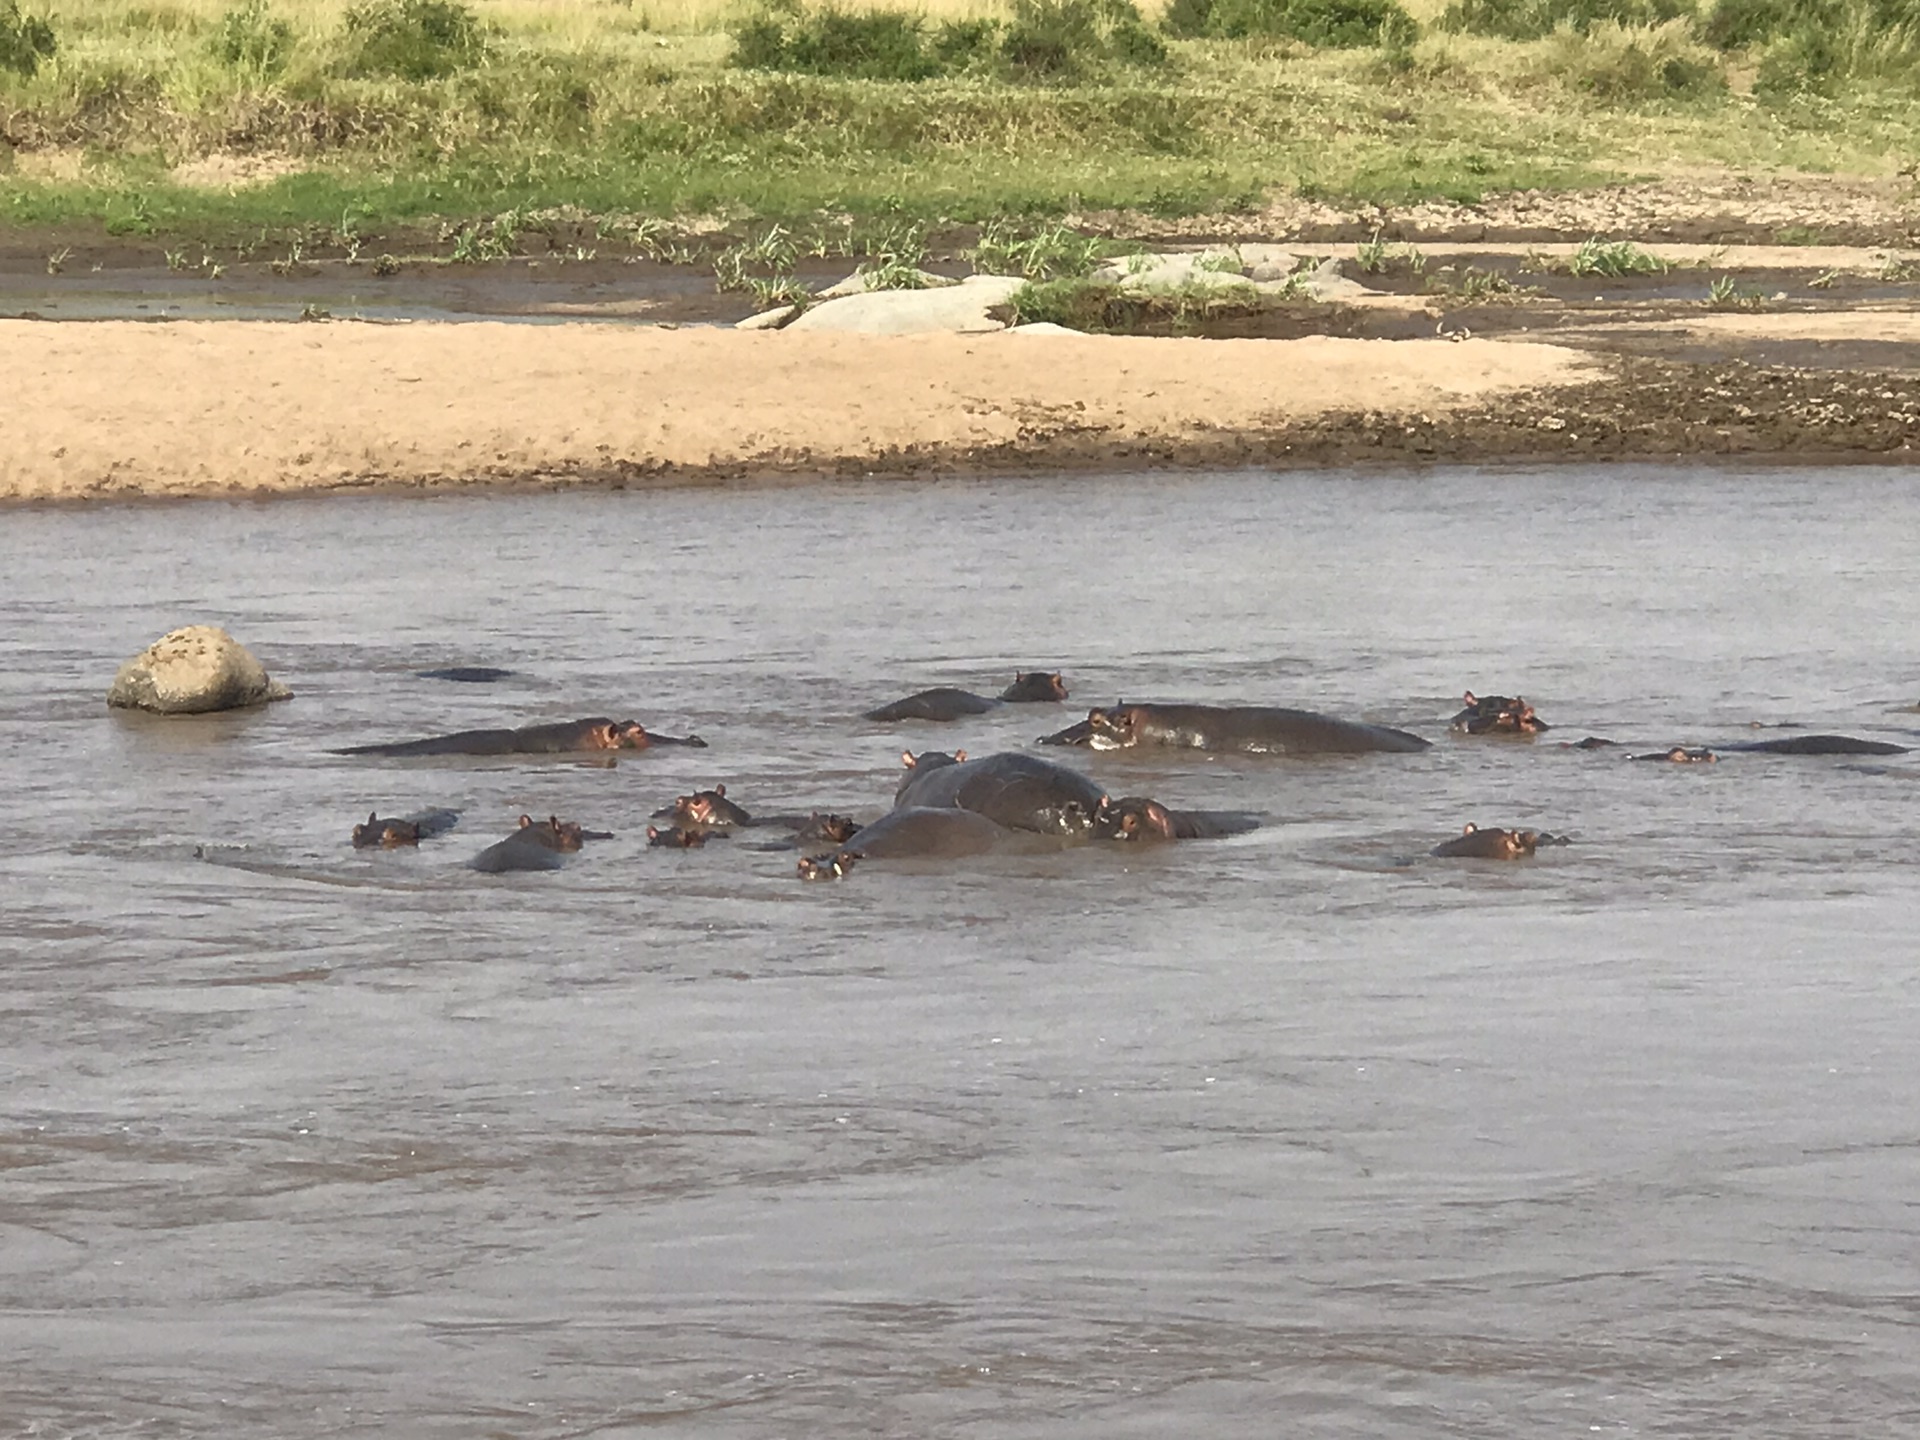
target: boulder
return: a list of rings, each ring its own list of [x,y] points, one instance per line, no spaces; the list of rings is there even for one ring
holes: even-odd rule
[[[211,626],[189,626],[170,632],[120,667],[106,700],[110,707],[135,708],[163,714],[194,714],[245,707],[288,698],[292,692],[270,678],[257,659],[223,629]]]
[[[990,313],[994,307],[1005,304],[1026,282],[1020,278],[975,275],[958,284],[935,289],[875,291],[817,303],[784,328],[791,331],[837,331],[892,335],[936,332],[975,333],[998,331],[1006,327]]]
[[[736,322],[734,328],[741,330],[758,330],[779,329],[788,324],[802,312],[802,307],[795,305],[788,305],[755,314]]]
[[[874,292],[877,287],[873,283],[875,277],[871,272],[857,271],[846,278],[817,292],[814,298],[818,301]],[[923,289],[944,288],[959,283],[950,278],[917,269],[913,273],[918,283],[913,288]]]

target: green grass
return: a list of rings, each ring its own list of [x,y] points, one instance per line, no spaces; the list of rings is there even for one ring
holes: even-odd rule
[[[1890,173],[1896,157],[1920,154],[1920,112],[1910,87],[1884,78],[1754,102],[1729,90],[1720,56],[1676,29],[1603,23],[1526,43],[1440,32],[1388,48],[1313,48],[1298,40],[1178,40],[1153,64],[1109,57],[1047,69],[1043,34],[1091,23],[1105,45],[1132,24],[1110,0],[1025,0],[1017,12],[947,15],[920,28],[922,53],[937,54],[943,29],[971,26],[974,59],[923,81],[738,68],[723,33],[655,33],[643,2],[599,11],[468,9],[449,0],[374,0],[342,11],[296,10],[265,0],[183,0],[174,8],[77,0],[51,19],[51,51],[35,42],[32,73],[0,68],[0,104],[18,158],[0,173],[0,223],[29,227],[92,223],[122,235],[218,235],[334,223],[350,213],[369,235],[407,225],[444,233],[473,257],[493,247],[495,217],[564,208],[600,217],[719,218],[736,234],[777,223],[798,237],[899,222],[934,228],[998,222],[992,240],[1009,266],[1048,276],[1089,264],[1058,234],[1061,217],[1123,208],[1163,217],[1254,210],[1275,194],[1383,204],[1592,183],[1676,166]],[[208,155],[271,156],[290,172],[260,184],[204,187],[176,176],[180,164]],[[1015,62],[1005,42],[1025,22],[1038,35]],[[1052,229],[1057,256],[1026,251]]]

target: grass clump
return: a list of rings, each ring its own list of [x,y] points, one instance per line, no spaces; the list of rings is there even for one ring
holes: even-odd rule
[[[985,72],[1013,79],[1081,79],[1094,77],[1116,66],[1158,66],[1167,59],[1164,43],[1147,28],[1132,0],[1014,0],[1012,19],[1005,22],[983,18],[950,19],[930,33],[921,15],[886,9],[844,10],[830,4],[815,10],[778,0],[730,31],[734,44],[731,62],[736,68],[872,80],[919,81],[965,71]]]
[[[816,11],[770,8],[733,29],[734,63],[738,68],[867,79],[914,81],[931,78],[948,68],[928,45],[924,22],[919,15],[888,10],[849,11],[829,5]]]
[[[231,69],[265,78],[277,75],[284,69],[294,43],[293,27],[274,14],[265,0],[246,0],[224,13],[214,30],[209,47],[214,57]]]
[[[1673,20],[1691,18],[1695,12],[1694,0],[1452,0],[1440,17],[1439,26],[1446,30],[1520,41],[1540,39],[1563,27],[1584,36],[1601,22],[1632,26],[1658,26]]]
[[[1613,105],[1630,105],[1642,102],[1698,99],[1718,94],[1727,88],[1721,57],[1694,39],[1686,22],[1678,19],[1653,26],[1625,25],[1610,21],[1598,22],[1584,37],[1569,29],[1556,30],[1548,40],[1540,64],[1545,73],[1603,103]]]
[[[349,51],[345,68],[350,77],[391,76],[417,81],[439,78],[473,66],[483,58],[487,45],[487,30],[475,12],[457,0],[366,0],[345,12],[345,28]]]
[[[0,70],[11,71],[23,77],[32,77],[38,70],[41,60],[53,56],[57,50],[57,39],[50,23],[42,17],[21,14],[16,0],[6,0],[0,7]]]
[[[1078,233],[1060,224],[1027,231],[1002,218],[986,222],[974,247],[963,254],[978,273],[1023,276],[1030,279],[1050,279],[1086,276],[1103,262],[1110,247],[1108,242]]]
[[[1611,277],[1664,273],[1668,268],[1667,263],[1629,241],[1605,242],[1596,237],[1591,237],[1577,248],[1567,263],[1567,273],[1576,277],[1597,275]]]
[[[1062,80],[1084,79],[1112,66],[1153,67],[1163,65],[1168,58],[1165,44],[1149,30],[1133,0],[1014,0],[1013,17],[1001,35],[1000,57],[1017,75]]]
[[[1293,39],[1317,48],[1407,47],[1419,36],[1419,25],[1398,0],[1171,0],[1162,18],[1163,29],[1179,38],[1239,39],[1265,37]]]

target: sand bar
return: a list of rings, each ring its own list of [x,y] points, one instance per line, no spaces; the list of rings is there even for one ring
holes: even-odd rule
[[[1056,439],[1165,446],[1224,433],[1263,434],[1339,412],[1424,416],[1593,379],[1598,362],[1569,348],[1529,342],[1365,339],[1225,340],[1092,336],[810,335],[596,325],[0,322],[0,389],[25,401],[0,408],[0,501],[307,491],[368,484],[433,485],[600,478],[624,472],[787,471],[871,462],[879,468],[1027,447],[1041,466]]]

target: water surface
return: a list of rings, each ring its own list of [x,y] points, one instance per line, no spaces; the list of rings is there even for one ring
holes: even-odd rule
[[[1910,471],[1639,470],[1035,479],[7,512],[0,532],[0,780],[10,797],[0,1014],[0,1434],[125,1436],[1168,1436],[1892,1435],[1920,1429],[1920,1055],[1915,1052],[1916,761],[1731,756],[1713,767],[1642,765],[1553,743],[1594,732],[1649,748],[1751,739],[1760,723],[1910,740],[1919,726],[1920,492]],[[1151,698],[1296,704],[1419,730],[1431,752],[1321,762],[1067,755],[1117,792],[1262,812],[1256,834],[1147,852],[1086,851],[798,884],[790,857],[720,842],[690,854],[645,849],[647,812],[714,780],[751,808],[880,811],[903,749],[1020,747],[1079,711],[1015,706],[958,726],[870,726],[858,711],[926,684],[996,688],[1033,664],[1064,668],[1078,703]],[[298,693],[248,715],[161,721],[103,709],[113,667],[174,623],[224,622]],[[584,764],[346,760],[332,746],[599,712],[706,735],[712,747]],[[484,877],[463,865],[525,810],[618,831],[554,875]],[[1417,859],[1465,821],[1570,831],[1576,844],[1509,866]],[[1531,744],[1446,736],[1465,687],[1527,695],[1559,729]],[[462,808],[461,827],[414,853],[353,853],[354,820],[433,803]],[[496,687],[432,683],[414,671],[464,662],[518,671]]]

